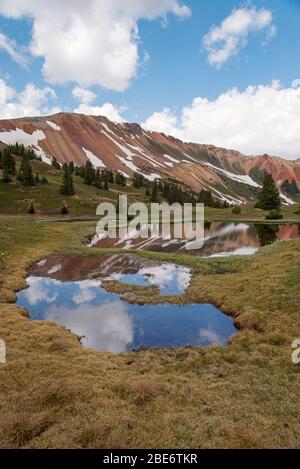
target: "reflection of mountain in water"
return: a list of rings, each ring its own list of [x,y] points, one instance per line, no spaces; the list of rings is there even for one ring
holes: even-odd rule
[[[254,253],[262,246],[273,243],[277,240],[287,240],[299,237],[299,225],[295,224],[262,224],[228,223],[215,222],[204,224],[204,245],[197,249],[188,250],[187,248],[191,246],[191,241],[176,238],[174,225],[171,225],[169,236],[164,236],[160,227],[155,235],[147,239],[141,237],[139,231],[135,230],[131,230],[126,236],[116,239],[106,236],[99,240],[96,236],[91,245],[98,247],[117,247],[127,249],[134,248],[132,249],[155,251],[189,253],[193,255],[206,256],[210,256],[236,254],[245,255]]]

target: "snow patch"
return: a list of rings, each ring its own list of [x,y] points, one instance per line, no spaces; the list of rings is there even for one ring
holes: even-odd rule
[[[108,125],[102,122],[101,121],[101,125],[104,127],[106,131],[112,133],[114,136],[114,132],[108,127]]]
[[[39,141],[47,138],[43,131],[39,130],[35,130],[32,134],[26,133],[24,130],[16,128],[15,130],[6,131],[4,132],[0,132],[0,139],[3,143],[8,144],[14,144],[19,143],[25,146],[37,146]]]
[[[47,119],[46,123],[52,128],[57,131],[61,131],[61,127],[59,126],[55,123],[51,121],[48,121]]]
[[[35,130],[32,134],[27,133],[23,130],[18,128],[17,129],[3,132],[0,132],[0,139],[3,143],[10,144],[15,144],[17,143],[22,144],[27,147],[27,146],[31,146],[34,150],[38,156],[40,156],[44,163],[51,164],[53,158],[45,152],[39,145],[39,140],[45,140],[46,136],[43,131],[39,130]]]
[[[207,162],[202,161],[199,163],[209,167],[210,167],[216,171],[221,173],[223,174],[230,179],[256,188],[260,188],[261,186],[253,180],[250,176],[246,175],[238,175],[225,170],[218,167],[212,164]]]
[[[132,161],[133,159],[134,154],[126,147],[118,142],[113,138],[106,132],[102,130],[100,131],[115,144],[118,148],[122,150],[122,151],[126,156],[128,159],[128,160]]]
[[[82,149],[86,155],[86,156],[95,168],[105,168],[106,166],[100,158],[95,155],[90,151],[82,147]]]
[[[119,156],[117,156],[118,159],[130,169],[134,172],[138,173],[144,176],[147,180],[152,181],[153,181],[156,179],[161,179],[161,176],[155,173],[152,173],[149,175],[142,173],[138,167],[131,161],[129,161],[123,157]]]
[[[285,204],[288,205],[295,205],[295,202],[291,199],[288,198],[288,197],[281,193],[280,196],[281,199],[284,200]]]
[[[181,162],[167,154],[164,154],[163,156],[173,163],[177,163],[177,164]]]

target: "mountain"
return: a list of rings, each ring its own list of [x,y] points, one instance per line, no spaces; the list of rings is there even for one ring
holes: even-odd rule
[[[50,164],[53,157],[61,163],[73,161],[77,165],[82,165],[89,159],[95,167],[117,170],[129,178],[136,171],[153,181],[157,178],[170,178],[178,180],[198,191],[204,188],[210,188],[215,196],[231,203],[255,200],[264,172],[268,171],[272,174],[282,193],[283,202],[289,204],[296,200],[300,192],[300,161],[290,161],[282,158],[265,155],[253,157],[244,155],[237,151],[220,148],[214,146],[183,142],[173,137],[161,133],[145,131],[140,125],[127,123],[117,124],[101,116],[91,116],[69,113],[59,113],[48,117],[34,117],[5,120],[0,120],[0,141],[6,144],[19,142],[32,147],[42,160]]]

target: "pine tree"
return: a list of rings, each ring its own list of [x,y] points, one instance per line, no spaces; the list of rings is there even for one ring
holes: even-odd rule
[[[155,181],[152,187],[151,196],[151,202],[157,202],[157,185]]]
[[[60,170],[60,165],[58,161],[57,161],[55,157],[54,158],[53,156],[52,161],[51,163],[54,168]]]
[[[94,182],[94,186],[99,189],[102,189],[101,175],[100,174],[99,168],[98,168],[95,174]]]
[[[85,165],[85,173],[84,180],[85,184],[90,185],[93,183],[94,176],[94,172],[92,164],[90,161],[87,161]]]
[[[72,160],[69,164],[69,168],[70,174],[73,174],[74,170],[74,164]]]
[[[7,183],[11,181],[11,179],[6,169],[3,169],[2,180],[5,183]]]
[[[25,156],[22,161],[21,167],[22,175],[22,182],[24,186],[34,186],[35,183],[29,158],[28,156]]]
[[[15,174],[16,170],[15,165],[15,160],[9,148],[7,147],[3,149],[2,156],[2,168],[8,175],[12,175]]]
[[[265,173],[263,181],[263,185],[258,196],[256,207],[265,210],[280,209],[281,204],[279,191],[271,174]]]
[[[73,182],[73,179],[69,169],[69,165],[65,164],[63,166],[63,171],[64,171],[63,175],[63,179],[62,184],[60,189],[60,193],[63,195],[74,195],[75,193]]]

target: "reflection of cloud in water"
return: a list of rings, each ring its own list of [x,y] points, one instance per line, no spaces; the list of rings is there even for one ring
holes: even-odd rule
[[[184,291],[188,286],[190,282],[191,276],[189,269],[184,267],[173,265],[175,264],[161,264],[163,265],[152,267],[147,267],[140,269],[138,273],[147,276],[150,284],[158,286],[161,290],[163,289],[168,290],[168,287],[171,287],[172,282],[176,283],[180,291]]]
[[[218,345],[223,343],[224,342],[221,337],[217,332],[210,328],[203,328],[199,330],[200,341],[211,345]]]
[[[75,304],[80,304],[89,302],[95,299],[97,295],[99,286],[101,285],[101,281],[86,280],[75,282],[73,283],[79,287],[79,289],[78,293],[74,294],[72,299]]]
[[[138,272],[134,274],[128,274],[116,273],[104,278],[107,280],[119,280],[117,281],[133,284],[139,284],[139,276],[143,282],[140,284],[145,284],[157,286],[162,294],[179,294],[187,289],[190,283],[191,277],[190,269],[173,264],[166,263],[152,267],[144,267],[138,270]]]
[[[118,353],[126,351],[128,347],[133,341],[133,324],[124,304],[117,302],[111,302],[101,306],[81,305],[75,308],[70,308],[63,306],[52,307],[45,313],[45,319],[63,324],[67,328],[72,330],[72,332],[79,336],[83,336],[82,343],[86,346],[100,350]]]
[[[24,296],[27,300],[30,305],[34,305],[39,302],[44,301],[50,303],[56,300],[58,293],[51,293],[51,288],[53,288],[53,283],[56,283],[56,281],[39,277],[27,277],[27,281],[29,288],[24,291]]]

